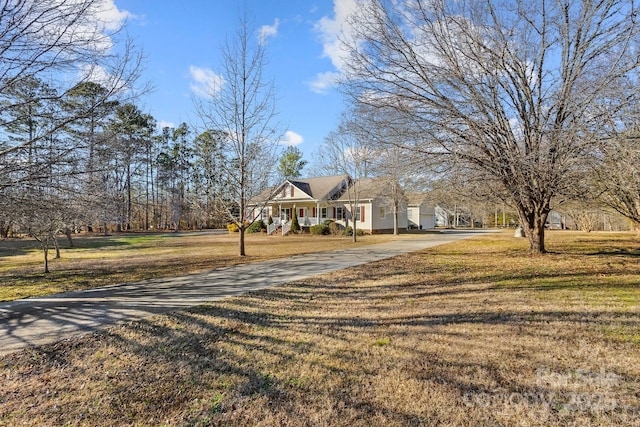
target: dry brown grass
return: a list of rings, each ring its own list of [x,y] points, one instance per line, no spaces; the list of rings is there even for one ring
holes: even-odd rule
[[[37,242],[30,239],[0,241],[0,301],[4,301],[142,280],[198,272],[243,263],[289,256],[297,254],[331,250],[385,241],[393,237],[387,235],[363,236],[355,245],[349,237],[331,236],[291,235],[286,237],[257,234],[246,234],[246,257],[238,257],[238,234],[218,235],[194,232],[189,233],[127,234],[104,237],[76,237],[75,248],[63,248],[61,260],[52,259],[50,263],[51,274],[43,274],[43,256]],[[68,242],[60,240],[64,246]]]
[[[640,425],[640,392],[639,247],[632,235],[551,233],[548,246],[556,252],[539,258],[527,255],[526,243],[509,238],[506,234],[481,237],[253,293],[185,311],[157,317],[4,357],[0,371],[0,425],[275,425],[524,425]]]

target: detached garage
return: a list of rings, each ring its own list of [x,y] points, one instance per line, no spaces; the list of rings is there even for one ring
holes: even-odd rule
[[[407,213],[409,228],[420,229],[424,230],[427,229],[435,229],[435,209],[433,206],[429,206],[426,193],[407,193],[406,195],[408,200]]]

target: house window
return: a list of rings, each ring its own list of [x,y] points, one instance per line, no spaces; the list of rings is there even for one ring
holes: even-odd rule
[[[294,197],[294,186],[292,185],[290,185],[290,196],[293,197]]]
[[[361,223],[364,219],[364,206],[359,206],[361,207],[357,207],[356,210],[355,221],[361,221]]]
[[[380,219],[384,219],[386,216],[386,211],[384,207],[380,207]]]
[[[321,218],[327,218],[327,209],[326,207],[322,207],[321,210]]]
[[[281,192],[281,196],[282,198],[286,197],[286,186],[283,186]]]
[[[336,220],[343,220],[343,208],[341,207],[337,207],[336,210]]]

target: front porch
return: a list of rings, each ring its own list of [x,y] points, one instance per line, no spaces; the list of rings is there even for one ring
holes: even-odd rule
[[[293,217],[293,213],[295,212],[300,226],[306,228],[319,224],[328,218],[326,217],[327,207],[322,207],[318,204],[313,205],[309,204],[284,204],[281,203],[267,207],[266,214],[267,219],[270,215],[274,223],[267,225],[267,234],[272,234],[281,227],[283,236],[289,231]],[[323,213],[325,217],[318,216]]]
[[[267,233],[268,235],[272,234],[282,226],[282,234],[284,235],[290,231],[292,219],[288,219],[287,215],[281,215],[281,217],[272,217],[273,223],[271,224],[267,224]],[[321,219],[317,217],[306,217],[298,218],[299,225],[302,227],[309,227],[320,224]]]

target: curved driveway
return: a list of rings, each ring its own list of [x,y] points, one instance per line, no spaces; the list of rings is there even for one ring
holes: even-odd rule
[[[467,238],[486,231],[473,230],[469,231],[450,231],[425,235],[419,238],[401,238],[391,242],[335,251],[323,252],[239,265],[196,274],[102,287],[93,289],[0,303],[0,355],[5,354],[35,345],[53,342],[119,322],[140,319],[156,314],[182,309],[254,290],[265,288],[391,257]]]

